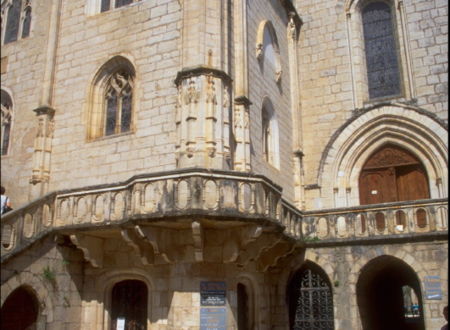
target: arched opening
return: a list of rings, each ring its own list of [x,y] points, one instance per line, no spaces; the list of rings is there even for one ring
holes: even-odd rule
[[[357,301],[362,324],[364,330],[380,330],[391,329],[414,330],[425,329],[423,316],[422,299],[419,280],[411,267],[401,260],[390,256],[381,256],[369,262],[362,270],[356,286],[357,294]]]
[[[35,329],[37,325],[39,309],[39,304],[36,296],[25,287],[21,286],[12,292],[5,301],[1,309],[1,329],[8,330],[16,330]]]
[[[262,119],[262,134],[263,150],[263,154],[265,161],[273,166],[278,169],[280,168],[279,151],[279,131],[276,113],[272,103],[270,99],[266,98],[263,103],[262,111],[261,115]]]
[[[111,330],[121,329],[140,330],[147,330],[147,310],[148,292],[146,284],[144,282],[137,280],[124,280],[114,285],[111,295]]]
[[[294,330],[307,329],[325,329],[327,330],[334,329],[334,322],[333,303],[331,285],[327,275],[320,267],[310,262],[306,262],[293,276],[289,283],[287,294],[289,309],[289,319],[290,329]]]
[[[250,329],[249,326],[250,315],[249,310],[249,298],[247,290],[245,285],[241,283],[238,283],[237,288],[237,302],[238,318],[237,316],[238,322],[238,329],[241,330],[246,330]]]
[[[369,158],[364,165],[359,178],[360,205],[423,199],[430,198],[428,179],[426,171],[422,163],[413,155],[404,149],[394,145],[385,145],[373,153]]]

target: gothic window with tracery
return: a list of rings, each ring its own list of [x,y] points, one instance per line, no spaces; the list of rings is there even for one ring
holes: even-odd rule
[[[362,17],[366,60],[369,95],[371,99],[383,97],[389,97],[401,94],[400,70],[398,56],[398,50],[395,32],[395,26],[392,13],[391,8],[386,2],[379,1],[377,2],[371,2],[362,9]]]
[[[125,58],[121,56],[116,56],[103,65],[97,73],[93,83],[90,95],[88,113],[88,140],[115,135],[132,131],[133,125],[133,118],[135,78],[135,70],[132,64]]]
[[[132,98],[133,82],[130,76],[127,72],[116,72],[110,77],[108,85],[106,89],[105,100],[106,109],[105,128],[104,134],[109,135],[121,133],[130,131],[131,119]]]
[[[141,1],[139,0],[101,0],[101,2],[100,11],[103,12],[110,10],[114,8],[117,8],[125,6],[131,4],[131,3]]]
[[[5,44],[16,41],[19,37],[24,38],[30,36],[32,12],[31,5],[31,0],[10,0],[2,2],[2,22],[6,22],[4,28],[4,34],[3,39]]]
[[[13,113],[12,101],[9,95],[5,91],[1,90],[1,146],[0,144],[1,150],[1,156],[6,155],[8,152],[10,142],[11,128]]]

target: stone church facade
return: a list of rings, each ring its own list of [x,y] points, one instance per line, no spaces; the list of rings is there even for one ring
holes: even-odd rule
[[[448,1],[435,0],[1,0],[1,181],[15,208],[1,218],[1,326],[24,329],[356,329],[439,329],[445,322],[441,313],[448,300],[448,40]]]

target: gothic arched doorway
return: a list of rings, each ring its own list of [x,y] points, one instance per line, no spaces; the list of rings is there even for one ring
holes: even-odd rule
[[[39,304],[37,299],[33,293],[25,287],[21,286],[12,292],[5,301],[1,309],[1,329],[8,330],[18,330],[35,329],[37,325],[39,308]]]
[[[413,155],[404,149],[391,144],[384,146],[373,153],[369,158],[364,165],[359,178],[359,183],[360,205],[412,200],[425,199],[430,197],[428,181],[426,170],[420,161]]]
[[[421,330],[425,329],[423,316],[422,299],[419,280],[413,269],[401,260],[390,256],[381,256],[372,260],[362,269],[356,286],[357,300],[359,310],[362,324],[364,330],[384,330],[391,329],[414,330]]]
[[[334,317],[332,292],[330,282],[327,276],[323,270],[313,263],[307,262],[294,275],[289,283],[287,294],[289,307],[289,321],[291,330],[309,329],[314,330],[334,330]]]

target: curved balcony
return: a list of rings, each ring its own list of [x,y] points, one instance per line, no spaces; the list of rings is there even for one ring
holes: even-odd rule
[[[142,233],[141,225],[169,226],[180,221],[195,221],[200,218],[220,222],[226,227],[232,223],[254,227],[254,232],[263,230],[281,234],[288,241],[296,246],[349,244],[381,240],[430,239],[446,236],[448,231],[447,212],[448,199],[439,199],[379,204],[326,210],[302,212],[281,198],[281,188],[262,176],[242,174],[237,172],[211,171],[199,169],[188,169],[177,171],[136,176],[126,182],[51,193],[3,216],[1,224],[1,256],[2,262],[50,232],[67,234],[112,228],[122,230],[127,227]],[[193,228],[199,224],[191,224]]]

